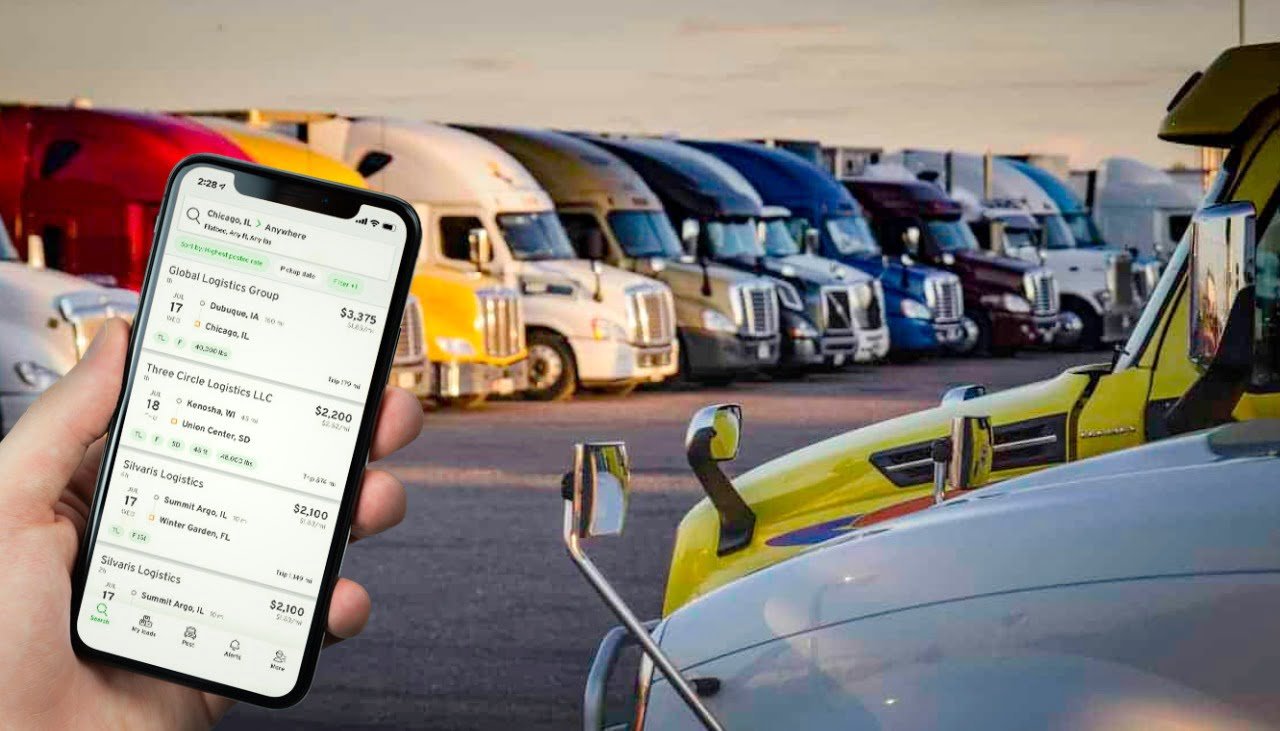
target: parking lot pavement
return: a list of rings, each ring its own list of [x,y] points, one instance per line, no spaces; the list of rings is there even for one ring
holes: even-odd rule
[[[947,386],[975,382],[1001,389],[1049,377],[1072,365],[1107,359],[1105,353],[1067,354],[1032,353],[1009,359],[944,359],[815,375],[801,381],[751,382],[720,390],[644,390],[626,398],[584,397],[569,403],[500,402],[474,412],[432,412],[422,437],[385,464],[409,486],[409,514],[404,524],[390,533],[358,544],[348,554],[343,573],[366,584],[376,605],[365,635],[324,652],[310,697],[284,713],[245,707],[234,710],[223,727],[236,729],[289,727],[561,730],[579,726],[582,684],[599,638],[615,622],[569,562],[560,543],[562,506],[558,486],[575,440],[625,439],[629,446],[636,487],[625,536],[591,548],[600,565],[642,616],[658,615],[676,523],[700,495],[683,458],[682,441],[688,417],[702,405],[730,401],[743,404],[745,419],[743,452],[729,470],[741,471],[794,449],[848,429],[932,406]]]

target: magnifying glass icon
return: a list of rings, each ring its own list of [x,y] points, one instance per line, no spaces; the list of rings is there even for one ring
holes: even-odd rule
[[[186,217],[190,220],[199,224],[199,212],[196,207],[192,206],[187,209],[186,213]]]
[[[107,616],[108,606],[104,603],[101,602],[97,604],[96,611],[103,616]]]

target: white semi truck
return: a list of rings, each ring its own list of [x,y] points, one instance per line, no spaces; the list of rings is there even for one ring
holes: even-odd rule
[[[1163,171],[1131,158],[1114,157],[1103,160],[1095,170],[1073,174],[1071,182],[1084,201],[1105,240],[1112,245],[1134,250],[1143,255],[1167,261],[1190,222],[1200,201],[1194,194]]]
[[[422,219],[425,233],[420,255],[431,264],[460,271],[483,271],[520,290],[528,345],[528,396],[548,400],[569,398],[579,386],[624,393],[642,383],[662,381],[676,372],[678,364],[673,297],[666,284],[603,264],[604,250],[591,261],[578,258],[557,218],[551,198],[524,167],[502,149],[474,134],[440,124],[372,118],[336,118],[310,124],[308,143],[353,165],[374,187],[411,201]]]

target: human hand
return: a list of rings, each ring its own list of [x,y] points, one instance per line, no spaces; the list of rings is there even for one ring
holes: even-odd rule
[[[87,662],[74,654],[70,640],[71,574],[95,489],[107,429],[120,393],[129,327],[118,319],[105,323],[83,360],[36,401],[0,444],[0,555],[6,564],[0,576],[0,614],[9,626],[0,644],[0,728],[205,728],[213,725],[233,704],[230,700],[124,670]],[[403,485],[387,472],[369,468],[364,475],[352,523],[352,538],[371,536],[398,524],[405,515],[406,501]],[[372,442],[370,460],[381,459],[411,442],[422,429],[422,411],[414,396],[391,387],[383,399]],[[329,642],[353,637],[363,629],[371,610],[370,596],[358,583],[341,578],[334,588],[326,623]]]

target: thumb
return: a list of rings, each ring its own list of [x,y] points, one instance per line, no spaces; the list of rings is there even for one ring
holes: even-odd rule
[[[0,444],[0,503],[9,513],[48,510],[58,501],[69,480],[81,463],[89,446],[107,431],[121,389],[129,327],[122,319],[105,321],[82,360],[53,385],[30,407]]]

